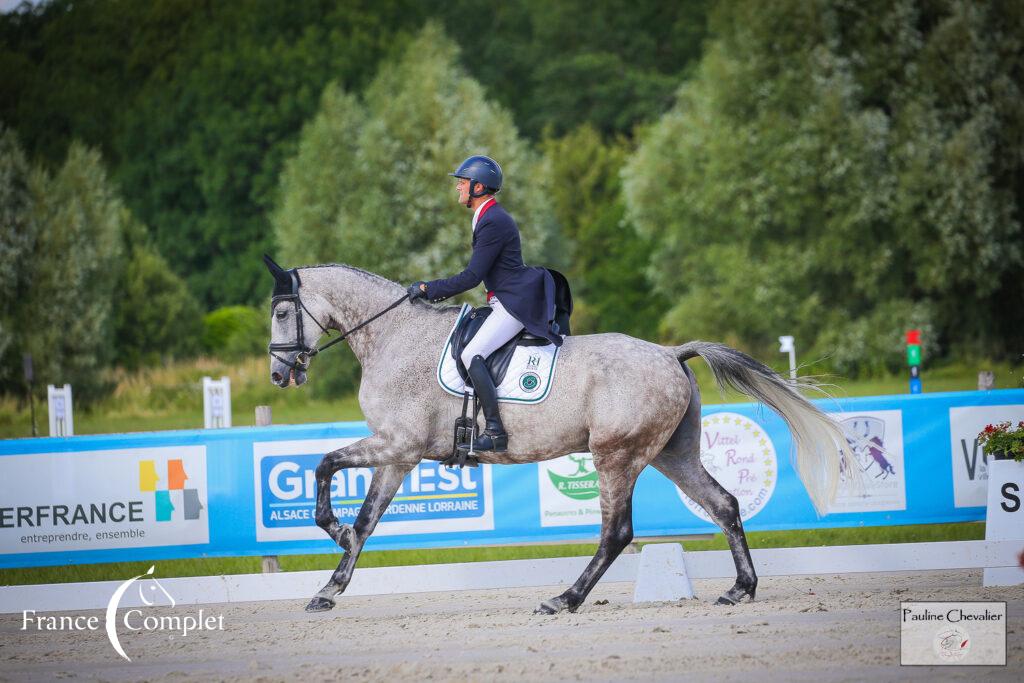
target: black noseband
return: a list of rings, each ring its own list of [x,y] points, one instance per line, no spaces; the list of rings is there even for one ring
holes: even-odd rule
[[[285,301],[291,302],[296,320],[296,337],[294,341],[281,343],[270,343],[268,349],[270,355],[293,370],[307,371],[312,357],[318,354],[320,350],[313,346],[308,346],[305,342],[302,311],[306,312],[321,330],[324,334],[329,334],[327,330],[306,307],[299,296],[300,281],[296,269],[288,271],[290,278],[290,292],[286,294],[279,294],[272,297],[271,307],[273,313],[279,303]],[[294,361],[290,362],[274,352],[298,352],[294,357]]]

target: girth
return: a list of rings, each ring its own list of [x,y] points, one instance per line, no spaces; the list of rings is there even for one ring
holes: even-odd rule
[[[451,352],[463,381],[469,384],[468,373],[461,359],[462,352],[479,330],[492,310],[489,306],[477,308],[462,318],[452,335]],[[501,384],[517,346],[544,346],[551,343],[548,339],[531,334],[524,329],[495,351],[486,359],[486,363],[496,386]]]

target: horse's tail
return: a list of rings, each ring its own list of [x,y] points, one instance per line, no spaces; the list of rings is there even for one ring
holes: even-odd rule
[[[681,363],[698,355],[708,364],[720,388],[732,388],[754,398],[770,407],[782,417],[790,428],[795,444],[795,467],[808,492],[812,502],[819,515],[826,515],[829,504],[835,500],[840,478],[840,468],[845,467],[848,472],[854,471],[852,465],[855,461],[846,438],[840,426],[802,396],[797,389],[801,387],[813,387],[815,383],[804,380],[788,381],[766,366],[742,352],[718,343],[699,341],[692,341],[674,348]]]

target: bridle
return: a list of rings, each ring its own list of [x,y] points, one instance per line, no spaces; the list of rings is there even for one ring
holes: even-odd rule
[[[304,304],[299,295],[300,282],[296,269],[286,271],[290,277],[291,293],[273,296],[271,302],[272,315],[280,302],[291,302],[296,320],[296,337],[294,341],[279,343],[270,343],[268,349],[270,355],[291,369],[306,372],[313,357],[330,347],[342,341],[348,336],[396,307],[408,298],[407,293],[383,310],[332,340],[322,347],[308,346],[305,342],[302,311],[306,312],[323,333],[329,335],[329,330],[320,323]],[[292,363],[274,352],[297,352]]]

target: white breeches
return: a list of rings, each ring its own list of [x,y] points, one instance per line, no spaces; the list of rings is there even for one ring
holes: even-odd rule
[[[479,355],[485,358],[507,342],[524,328],[523,324],[505,310],[496,296],[489,300],[492,311],[488,316],[475,336],[464,349],[460,358],[467,369],[475,356]]]

